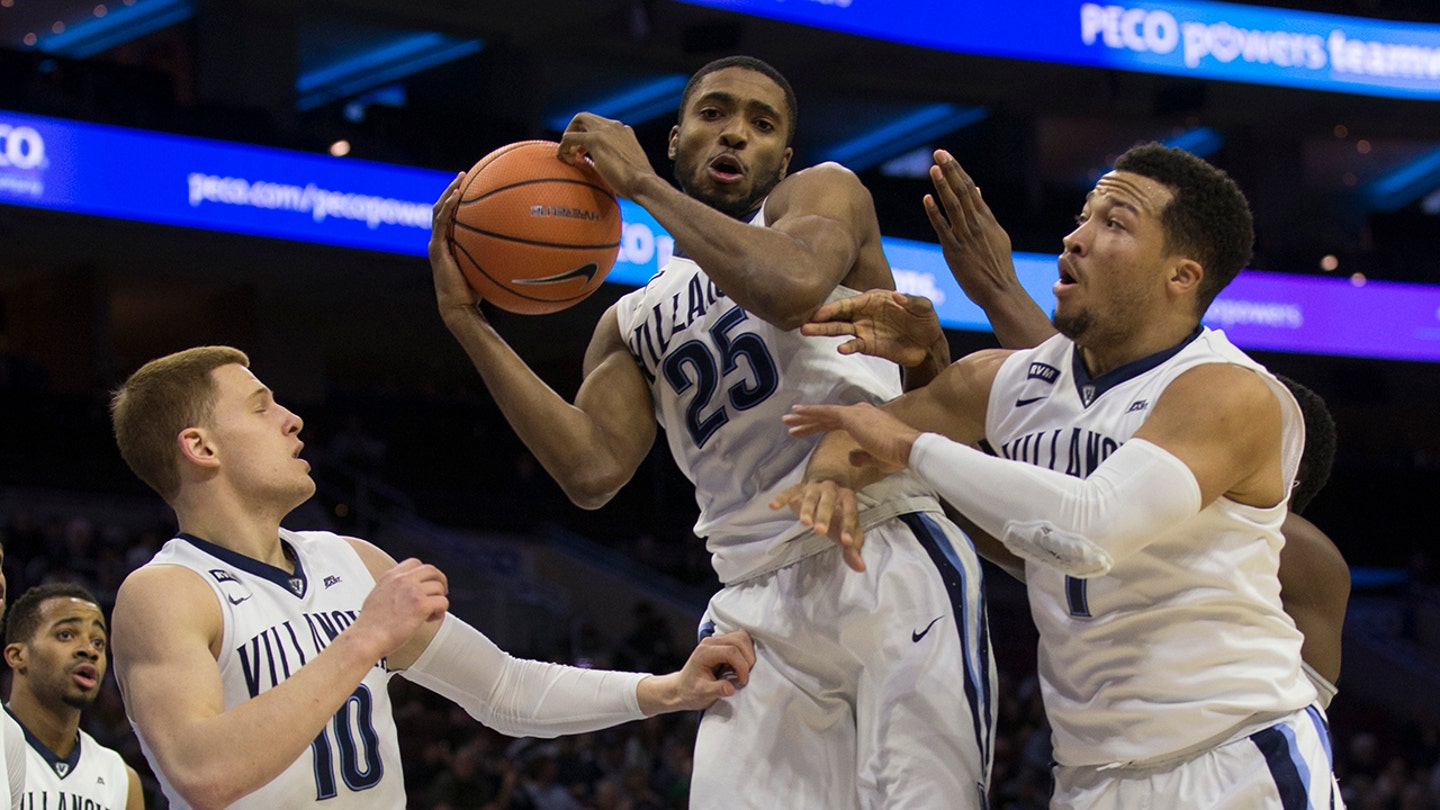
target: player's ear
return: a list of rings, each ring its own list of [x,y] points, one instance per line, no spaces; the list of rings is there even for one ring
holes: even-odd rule
[[[793,148],[787,146],[782,156],[782,159],[779,172],[780,179],[782,179],[786,176],[790,162],[793,156]]]
[[[1167,283],[1176,294],[1193,294],[1198,288],[1204,276],[1204,270],[1200,263],[1192,259],[1178,256],[1172,258],[1173,263],[1170,267]]]
[[[27,665],[27,652],[26,645],[19,642],[14,642],[5,646],[4,651],[4,655],[5,661],[11,670],[22,673]]]
[[[177,445],[183,459],[187,462],[204,467],[213,467],[217,465],[218,461],[216,450],[207,431],[198,427],[190,427],[181,431],[177,436]]]
[[[668,158],[672,161],[676,159],[678,148],[678,139],[680,131],[680,127],[677,123],[671,129],[668,140],[667,153]]]

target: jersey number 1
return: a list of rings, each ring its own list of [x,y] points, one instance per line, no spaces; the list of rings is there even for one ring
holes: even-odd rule
[[[373,724],[373,698],[368,687],[362,683],[347,699],[328,726],[312,742],[312,748],[317,801],[334,798],[337,794],[335,758],[330,739],[332,728],[339,750],[340,776],[349,790],[357,792],[372,788],[382,780],[384,770],[378,747],[379,740]]]

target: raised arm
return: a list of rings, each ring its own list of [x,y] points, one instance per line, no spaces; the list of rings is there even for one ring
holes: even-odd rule
[[[319,654],[279,685],[227,710],[217,661],[222,635],[222,618],[216,596],[195,572],[172,566],[145,567],[129,575],[119,591],[112,619],[112,640],[116,673],[131,718],[156,757],[159,768],[189,804],[198,808],[224,807],[268,783],[305,752],[371,668],[405,641],[423,622],[446,611],[445,579],[433,568],[410,559],[382,578],[366,600],[358,618]]]
[[[930,174],[936,194],[924,196],[924,208],[940,242],[947,265],[966,295],[984,310],[1001,345],[1013,349],[1034,347],[1056,332],[1048,317],[1020,285],[1014,266],[1010,239],[982,197],[979,188],[949,152],[936,150]]]
[[[619,122],[584,113],[574,118],[561,139],[560,156],[571,163],[587,155],[613,190],[647,209],[732,300],[764,320],[785,329],[795,329],[808,320],[840,282],[857,289],[894,288],[884,255],[871,196],[852,172],[835,163],[820,164],[785,178],[774,188],[765,204],[768,228],[756,228],[682,192],[655,173],[631,129]]]
[[[656,428],[649,388],[623,341],[614,309],[607,311],[598,322],[584,359],[584,379],[572,405],[539,378],[488,322],[477,307],[478,298],[465,281],[448,247],[447,231],[458,201],[459,177],[440,198],[435,207],[429,253],[439,310],[447,327],[461,344],[513,429],[572,501],[583,508],[599,508],[632,477],[654,441]]]

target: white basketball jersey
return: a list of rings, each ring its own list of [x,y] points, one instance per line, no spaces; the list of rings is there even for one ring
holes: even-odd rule
[[[117,752],[102,746],[84,731],[80,731],[77,742],[68,757],[60,758],[26,729],[27,752],[25,794],[21,807],[25,810],[55,810],[59,808],[74,808],[78,810],[125,810],[128,800],[129,778],[126,764]]]
[[[1219,741],[1255,717],[1300,709],[1315,699],[1315,691],[1301,672],[1301,635],[1280,605],[1278,571],[1285,503],[1265,510],[1221,498],[1132,556],[1119,559],[1109,574],[1080,581],[1033,562],[1026,562],[1027,591],[1040,635],[1039,669],[1058,762],[1066,766],[1146,762]],[[1202,328],[1181,345],[1090,379],[1072,342],[1061,335],[1007,358],[997,376],[988,405],[986,440],[999,455],[1084,478],[1137,431],[1168,384],[1183,372],[1205,363],[1232,363],[1260,373],[1282,403],[1283,468],[1287,490],[1293,483],[1304,441],[1301,413],[1288,390],[1217,331]]]
[[[217,662],[224,685],[224,705],[227,710],[277,686],[319,653],[356,618],[375,582],[362,560],[346,540],[329,532],[295,532],[281,529],[281,540],[294,552],[294,574],[182,533],[168,542],[147,565],[179,565],[197,572],[215,592],[224,620],[223,641]],[[387,686],[390,675],[380,661],[373,668],[304,754],[272,781],[233,804],[233,808],[264,810],[283,807],[378,808],[392,809],[406,805],[399,746]],[[160,770],[142,731],[135,730],[173,808],[188,807]]]
[[[799,480],[818,438],[791,438],[781,418],[795,403],[831,403],[884,402],[901,394],[901,381],[896,364],[864,355],[841,356],[836,349],[843,338],[805,337],[798,330],[784,331],[748,312],[727,297],[694,261],[678,253],[641,289],[627,294],[615,305],[621,334],[651,385],[657,418],[679,467],[695,485],[700,512],[694,531],[706,540],[721,582],[732,582],[777,565],[782,535],[796,536],[804,531],[788,510],[774,511],[767,506],[773,496]],[[854,291],[838,287],[829,300],[854,295]],[[752,224],[764,228],[763,208]],[[925,486],[911,482],[915,492],[926,492]]]

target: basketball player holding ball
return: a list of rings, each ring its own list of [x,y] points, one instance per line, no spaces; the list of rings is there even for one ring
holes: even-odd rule
[[[815,441],[789,439],[780,418],[795,402],[883,402],[901,393],[899,368],[878,358],[837,354],[837,340],[806,338],[798,330],[824,303],[870,288],[894,289],[871,199],[852,172],[831,162],[788,174],[797,103],[787,81],[769,65],[750,57],[730,57],[703,66],[688,82],[668,145],[679,190],[655,173],[629,126],[586,113],[575,117],[560,140],[559,157],[572,163],[588,159],[614,192],[643,206],[676,240],[676,255],[646,286],[623,297],[601,317],[585,355],[583,380],[572,405],[542,382],[483,317],[446,241],[462,177],[437,201],[430,251],[439,310],[517,433],[577,506],[597,509],[631,478],[664,425],[673,456],[696,487],[701,513],[695,532],[704,538],[723,586],[707,607],[700,632],[750,631],[758,660],[745,691],[706,712],[697,737],[691,807],[983,808],[992,753],[995,684],[977,559],[968,540],[944,516],[932,491],[912,477],[898,476],[862,494],[868,538],[862,573],[850,575],[837,545],[767,508],[771,498],[800,479]]]

